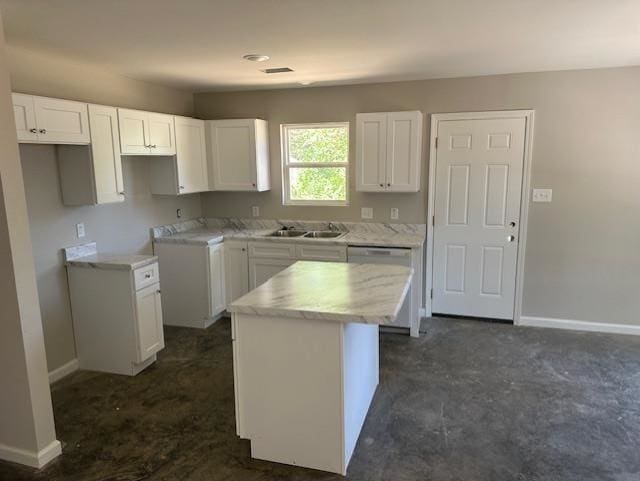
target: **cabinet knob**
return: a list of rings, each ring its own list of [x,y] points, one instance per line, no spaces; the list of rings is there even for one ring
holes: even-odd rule
[[[184,190],[186,188],[182,185],[180,185],[179,188],[180,190]]]
[[[121,191],[117,193],[120,195],[125,195],[125,191]]]
[[[256,187],[256,183],[252,183],[252,186],[255,187]]]
[[[146,273],[148,274],[145,274],[145,278],[151,278],[151,274],[150,273]]]
[[[46,129],[41,129],[40,128],[39,133],[46,134]]]
[[[36,128],[32,128],[28,130],[32,133],[37,133],[38,131]]]
[[[160,288],[159,290],[158,288],[157,293],[159,293],[160,295],[161,292]]]
[[[387,187],[390,187],[392,185],[389,183],[387,183]]]
[[[241,248],[242,252],[245,252],[247,250],[244,248],[245,247]]]
[[[158,146],[154,144],[149,146],[152,148],[156,148]]]
[[[382,183],[380,183],[380,187],[384,187],[384,184]]]

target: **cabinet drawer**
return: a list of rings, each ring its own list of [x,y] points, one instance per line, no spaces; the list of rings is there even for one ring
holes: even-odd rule
[[[267,243],[249,243],[249,257],[251,258],[256,257],[282,259],[295,259],[296,253],[295,245],[290,244],[286,244],[266,242]]]
[[[158,263],[154,263],[149,265],[139,268],[134,271],[134,285],[136,291],[151,285],[159,282],[159,274]]]
[[[296,249],[296,255],[297,259],[304,260],[329,261],[342,262],[346,262],[347,258],[347,253],[346,246],[333,246],[329,245],[325,246],[311,245],[298,245]]]

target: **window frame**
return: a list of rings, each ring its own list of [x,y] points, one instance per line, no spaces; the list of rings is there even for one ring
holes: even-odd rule
[[[281,157],[282,179],[282,191],[283,205],[288,206],[348,206],[350,198],[349,192],[350,190],[350,122],[339,121],[341,122],[323,122],[309,123],[281,124]],[[311,129],[313,128],[345,128],[347,133],[347,157],[346,162],[290,162],[288,147],[289,131],[297,129]],[[345,181],[346,185],[345,194],[345,200],[294,200],[290,198],[290,168],[301,168],[299,167],[318,168],[333,168],[337,167],[345,169]]]

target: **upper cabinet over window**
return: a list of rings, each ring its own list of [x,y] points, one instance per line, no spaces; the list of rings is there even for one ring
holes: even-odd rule
[[[89,144],[90,138],[87,104],[79,102],[13,93],[12,96],[18,141],[22,143],[75,144]]]
[[[174,116],[170,115],[118,108],[118,113],[121,144],[121,151],[123,155],[176,155]]]
[[[420,188],[421,165],[422,127],[423,115],[420,111],[371,113],[356,114],[356,169],[357,175],[356,190],[366,192],[418,192]]]
[[[206,122],[206,132],[209,182],[210,190],[229,191],[265,191],[270,189],[270,176],[267,122],[259,119],[239,119],[235,120],[212,120]]]

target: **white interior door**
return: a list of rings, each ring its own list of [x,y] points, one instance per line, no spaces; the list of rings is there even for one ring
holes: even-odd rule
[[[432,312],[437,313],[513,320],[515,294],[519,220],[521,200],[525,139],[525,118],[483,119],[441,121],[438,125],[438,144],[436,161]]]

